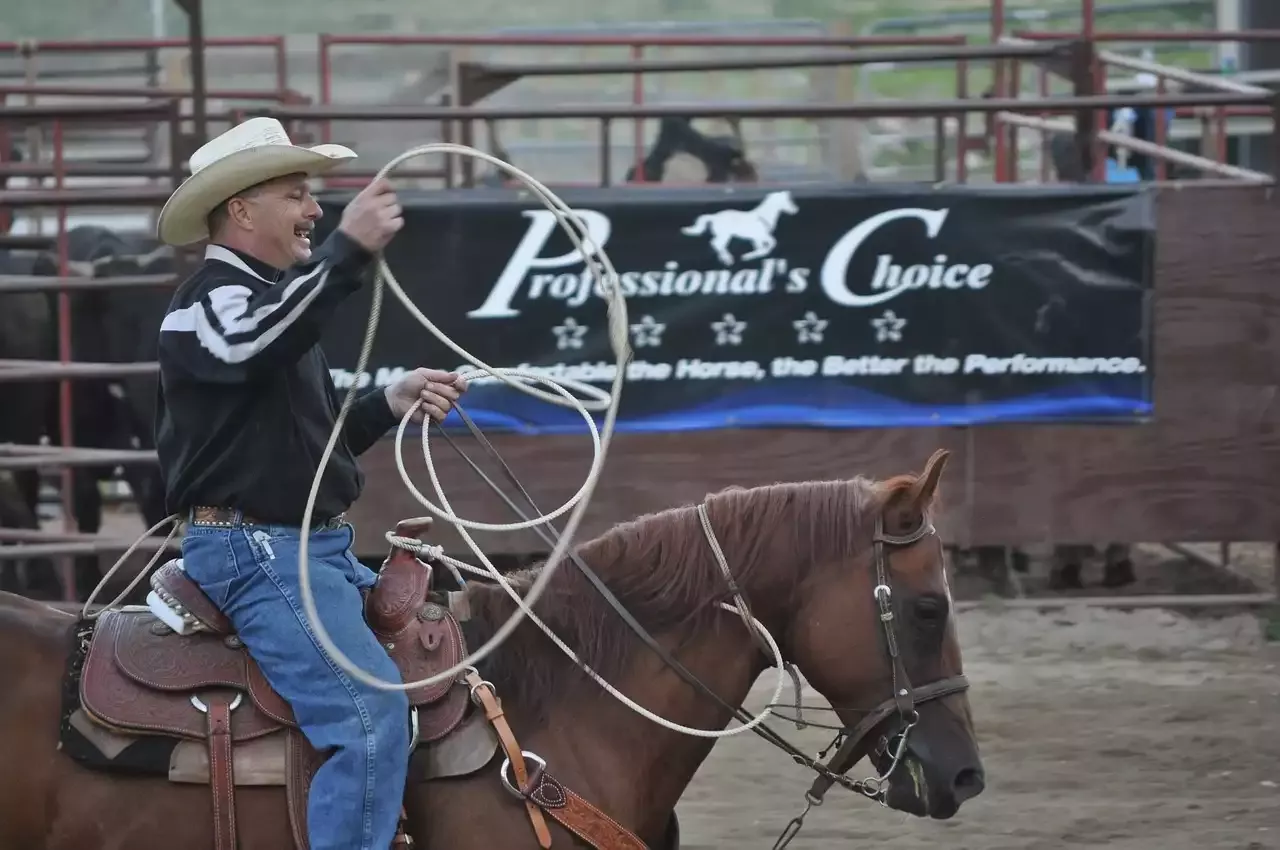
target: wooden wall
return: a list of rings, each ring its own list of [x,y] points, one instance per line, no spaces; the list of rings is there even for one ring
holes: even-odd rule
[[[1280,540],[1280,265],[1280,203],[1266,187],[1166,188],[1159,197],[1155,316],[1155,422],[1144,425],[1080,426],[996,426],[878,430],[742,430],[617,436],[578,539],[595,534],[617,521],[687,502],[730,484],[748,486],[776,481],[865,474],[879,477],[920,468],[936,447],[953,452],[943,486],[946,509],[942,527],[949,542],[961,545],[1055,542]],[[561,503],[580,486],[591,461],[587,436],[527,437],[493,433],[490,437],[545,512]],[[395,465],[393,440],[387,439],[364,456],[366,490],[352,511],[360,555],[378,555],[387,549],[382,535],[400,519],[428,513],[403,486]],[[511,514],[440,439],[433,451],[453,509],[465,518],[507,522]],[[546,549],[532,534],[475,535],[488,554],[513,554]],[[423,494],[432,495],[417,441],[406,447],[406,464]],[[439,522],[433,539],[452,551],[465,549],[456,534]],[[469,436],[457,441],[478,461],[482,456]]]

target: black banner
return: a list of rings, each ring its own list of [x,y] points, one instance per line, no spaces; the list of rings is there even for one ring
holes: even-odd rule
[[[842,187],[567,190],[560,193],[615,263],[627,299],[634,356],[624,386],[619,431],[672,430],[753,426],[919,426],[1021,421],[1139,421],[1152,415],[1150,319],[1155,232],[1153,196],[1134,187],[945,187],[859,185]],[[464,348],[491,365],[533,367],[607,387],[615,364],[606,336],[606,307],[585,264],[549,212],[523,192],[479,190],[402,193],[407,225],[387,250],[388,262],[416,305]],[[452,369],[462,365],[388,294],[367,374],[353,375],[367,316],[369,291],[349,301],[323,341],[339,386],[381,384],[420,364]],[[544,432],[583,429],[579,415],[490,381],[468,392],[467,408],[481,426]],[[337,223],[349,194],[324,196],[320,238]]]

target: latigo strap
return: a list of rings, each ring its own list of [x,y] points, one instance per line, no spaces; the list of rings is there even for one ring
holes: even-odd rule
[[[504,784],[524,801],[541,847],[551,848],[551,837],[543,812],[598,850],[648,850],[646,844],[603,812],[549,775],[540,759],[521,750],[505,718],[501,703],[494,693],[491,685],[470,671],[466,678],[474,698],[483,709],[494,727],[511,767],[514,783],[503,776]],[[525,757],[536,764],[531,776]]]

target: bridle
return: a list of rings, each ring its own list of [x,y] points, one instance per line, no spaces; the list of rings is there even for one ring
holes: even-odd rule
[[[901,536],[884,533],[882,518],[877,517],[873,537],[873,558],[876,580],[873,594],[883,642],[891,664],[893,696],[866,712],[854,727],[840,727],[834,742],[813,758],[763,723],[750,730],[790,756],[794,762],[818,774],[804,797],[804,811],[789,822],[773,848],[785,848],[803,826],[804,819],[813,807],[821,805],[828,790],[836,784],[886,805],[888,781],[905,756],[909,733],[919,720],[917,705],[966,691],[970,685],[964,675],[948,677],[914,688],[902,660],[896,635],[891,579],[886,548],[907,548],[936,533],[927,517],[913,532]],[[666,650],[627,610],[597,574],[570,548],[565,556],[604,599],[634,634],[687,684],[728,711],[741,722],[748,723],[756,719],[747,709],[727,703]],[[868,752],[870,733],[896,713],[902,724],[893,741],[882,738],[880,745],[890,761],[879,776],[856,780],[843,775]],[[703,505],[698,508],[705,535],[726,580],[730,596],[756,640],[763,640],[753,625],[749,605],[731,571]],[[457,402],[453,407],[470,433],[534,512],[542,511],[489,440]],[[528,515],[496,484],[437,422],[429,423],[517,517],[526,520]],[[530,527],[549,546],[555,547],[559,534],[550,522]],[[838,741],[839,747],[825,764],[820,760]],[[792,669],[797,691],[796,704],[800,702],[798,677]]]
[[[891,665],[892,696],[867,712],[853,728],[844,727],[837,734],[838,748],[827,762],[815,769],[819,774],[804,796],[805,804],[801,813],[790,821],[774,846],[774,850],[786,847],[802,828],[805,818],[812,808],[822,804],[826,793],[836,784],[862,794],[887,806],[888,782],[905,755],[910,732],[919,721],[918,705],[967,691],[970,685],[964,675],[945,677],[914,688],[902,660],[895,628],[891,579],[885,547],[907,548],[936,533],[933,524],[926,518],[917,529],[906,535],[890,535],[883,531],[883,519],[877,515],[873,536],[873,561],[877,581],[873,594],[885,649]],[[854,780],[843,775],[867,753],[870,733],[896,713],[901,725],[892,742],[882,737],[879,746],[890,761],[878,776]]]

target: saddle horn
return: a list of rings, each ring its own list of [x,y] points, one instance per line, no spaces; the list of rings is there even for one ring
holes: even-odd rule
[[[426,536],[435,521],[433,516],[422,516],[400,520],[395,527],[395,535],[418,540],[426,543]]]

